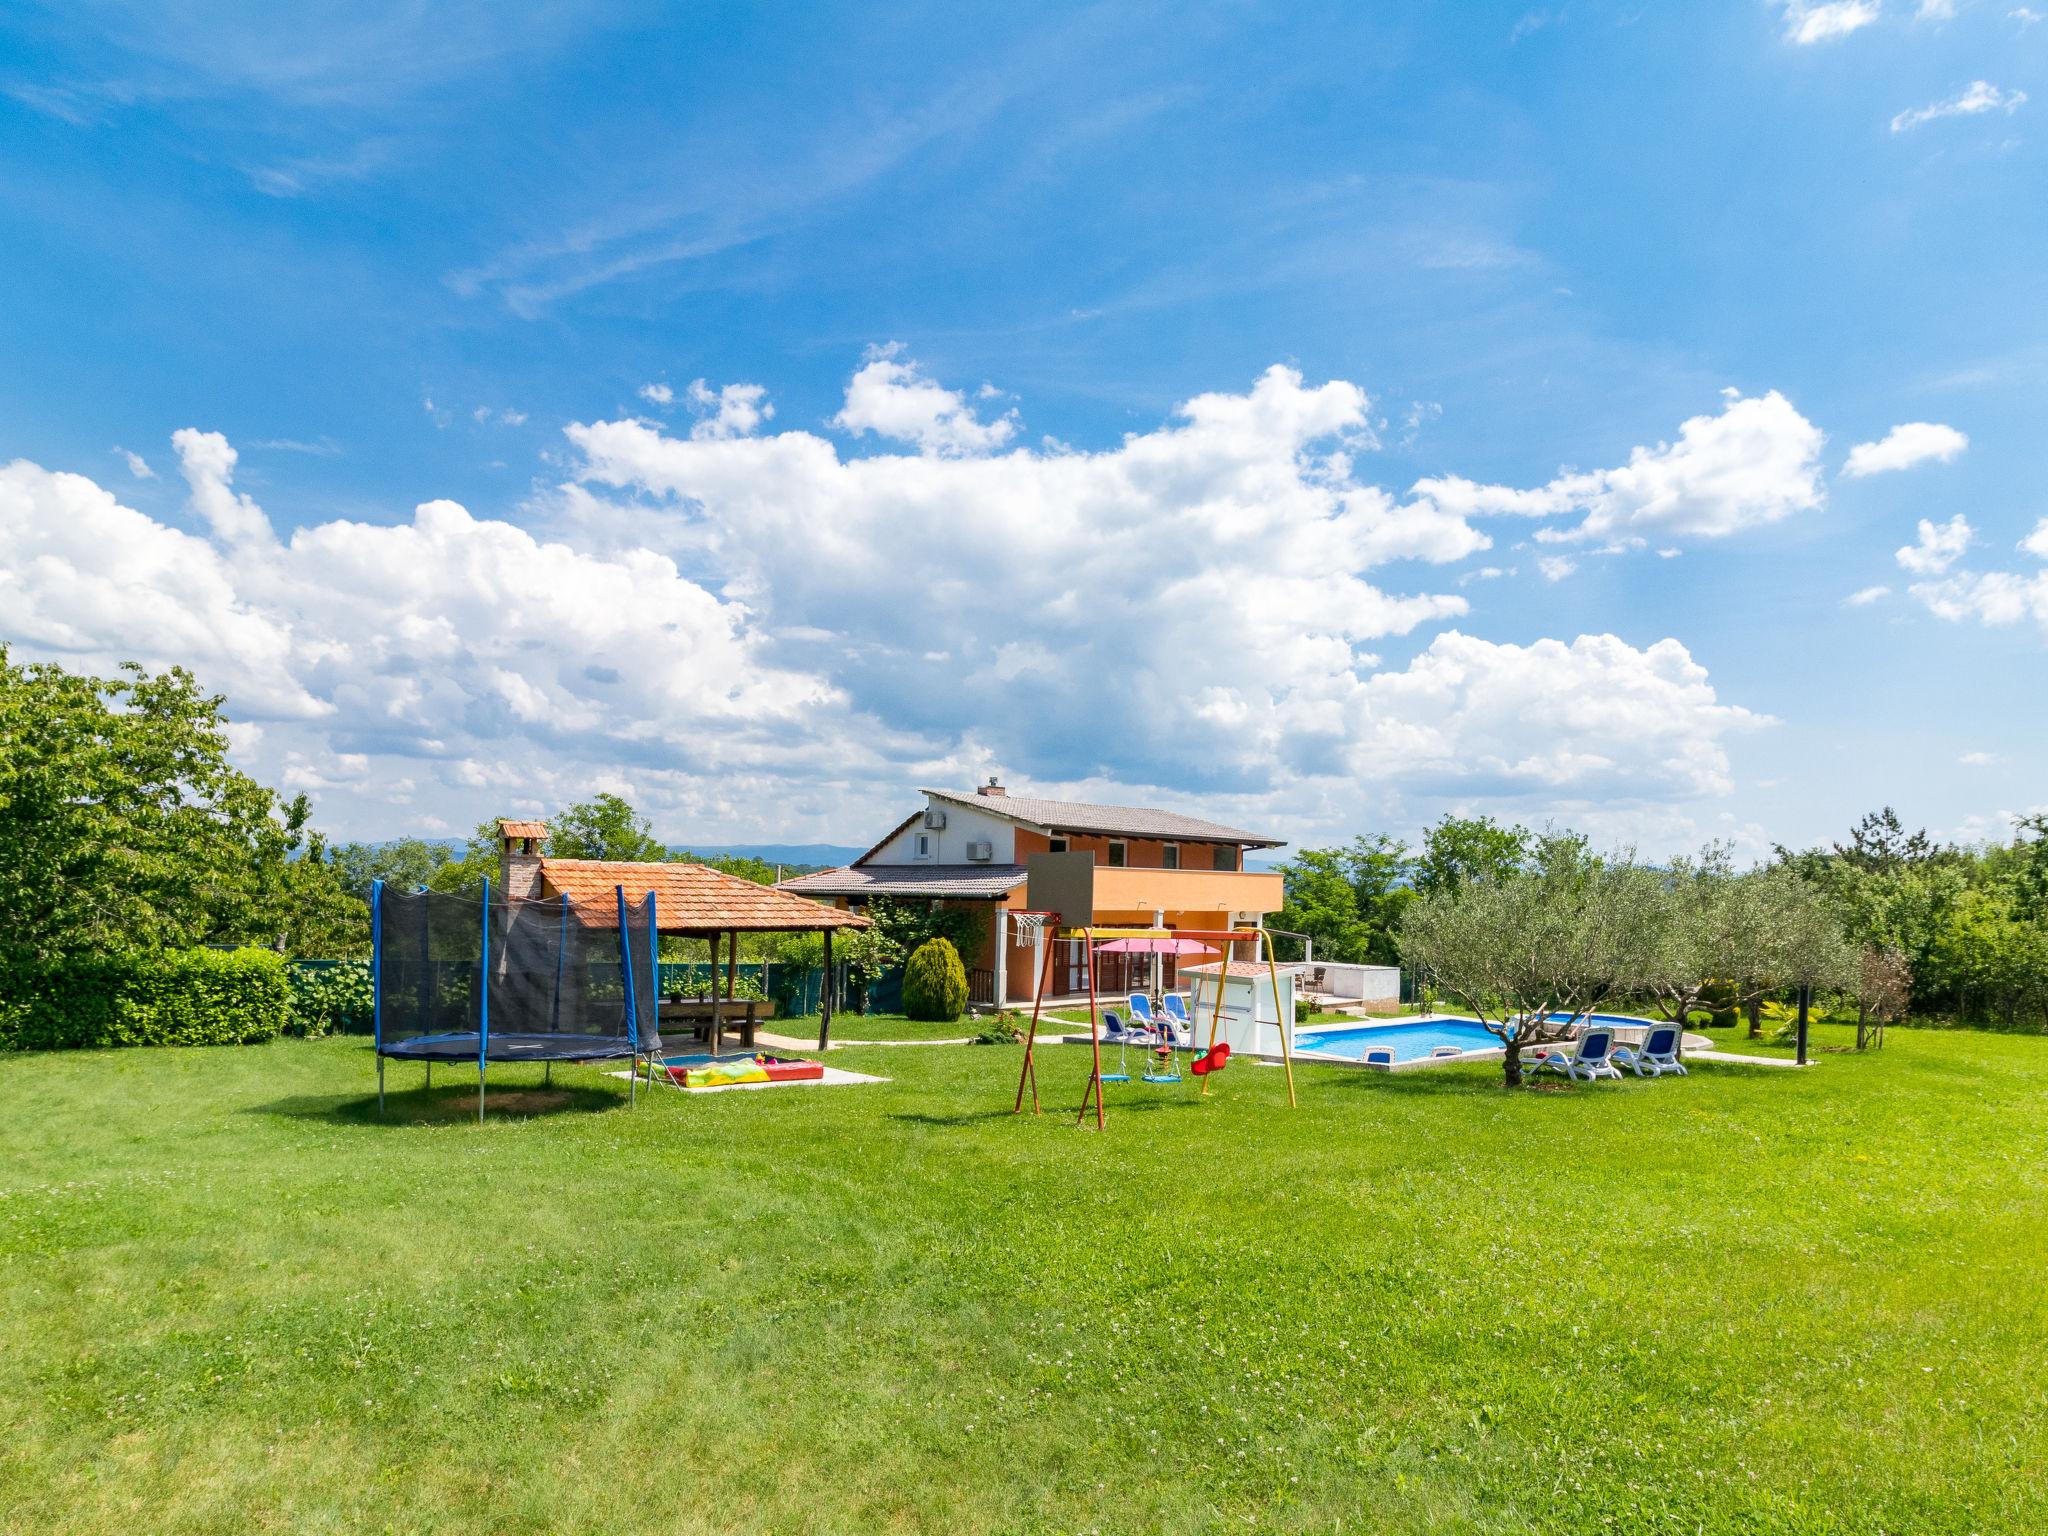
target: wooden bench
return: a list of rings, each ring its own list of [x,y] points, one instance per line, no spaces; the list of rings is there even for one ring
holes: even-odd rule
[[[712,1055],[722,1050],[723,1035],[729,1030],[737,1031],[745,1048],[751,1052],[756,1047],[756,1033],[761,1022],[774,1017],[775,1005],[772,1001],[757,999],[719,999],[715,1018],[712,1000],[700,997],[667,997],[658,1004],[658,1023],[666,1038],[672,1026],[694,1040],[707,1041]]]

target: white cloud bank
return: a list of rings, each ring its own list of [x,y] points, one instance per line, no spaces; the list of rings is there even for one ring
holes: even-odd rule
[[[1968,437],[1959,430],[1945,425],[1925,422],[1912,422],[1894,426],[1882,440],[1854,445],[1841,472],[1844,477],[1857,478],[1907,469],[1930,461],[1948,463],[1958,457],[1968,446]]]
[[[2006,91],[1983,80],[1976,80],[1953,98],[1896,114],[1889,125],[1893,135],[1906,132],[1932,121],[1952,117],[1977,115],[1998,111],[2012,114],[2028,99],[2025,90]]]
[[[691,386],[688,434],[632,417],[569,426],[573,476],[538,509],[548,534],[435,500],[390,523],[328,520],[280,537],[265,509],[234,488],[235,449],[218,434],[186,429],[175,436],[196,532],[144,516],[89,479],[18,461],[0,471],[0,640],[80,666],[183,663],[229,697],[252,769],[318,795],[327,824],[352,835],[449,826],[615,786],[629,788],[665,832],[855,841],[889,818],[915,780],[966,783],[987,770],[1044,788],[1184,805],[1259,824],[1322,833],[1475,797],[1523,815],[1677,806],[1729,790],[1728,741],[1761,719],[1723,701],[1676,639],[1638,647],[1604,634],[1509,645],[1446,629],[1401,666],[1383,666],[1372,647],[1467,613],[1465,597],[1379,580],[1378,571],[1450,565],[1490,545],[1452,497],[1394,497],[1356,477],[1354,458],[1371,447],[1369,400],[1357,386],[1272,368],[1246,392],[1197,395],[1163,425],[1096,452],[1006,447],[1011,435],[893,352],[870,356],[850,381],[841,420],[854,441],[880,432],[910,449],[851,455],[807,430],[761,431],[772,410],[760,385]],[[1800,476],[1820,437],[1777,396],[1731,403],[1568,501],[1615,523],[1715,534],[1781,515],[1816,492]],[[1771,445],[1756,484],[1724,460],[1729,433]]]

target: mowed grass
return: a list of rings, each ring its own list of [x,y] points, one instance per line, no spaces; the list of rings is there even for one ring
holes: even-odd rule
[[[1828,1057],[1813,1071],[1701,1066],[1690,1079],[1502,1092],[1496,1070],[1468,1066],[1391,1077],[1309,1066],[1290,1114],[1279,1071],[1236,1063],[1205,1102],[1183,1089],[1111,1088],[1108,1133],[1075,1130],[1086,1052],[1048,1048],[1043,1118],[1013,1118],[1014,1048],[849,1049],[834,1062],[890,1076],[881,1086],[657,1097],[632,1110],[596,1071],[500,1070],[491,1123],[473,1124],[473,1076],[394,1067],[389,1116],[375,1116],[372,1056],[360,1041],[0,1058],[0,1528],[9,1531],[861,1531],[2036,1532],[2048,1528],[2048,1040],[1896,1030],[1882,1054]]]

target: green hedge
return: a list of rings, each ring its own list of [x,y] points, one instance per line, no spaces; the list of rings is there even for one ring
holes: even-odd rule
[[[251,1043],[275,1038],[290,1026],[293,1002],[284,959],[271,951],[255,949],[228,951],[197,949],[153,951],[75,959],[45,968],[0,976],[0,1049],[26,1049]]]

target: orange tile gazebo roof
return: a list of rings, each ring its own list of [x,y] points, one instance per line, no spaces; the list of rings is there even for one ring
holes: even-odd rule
[[[562,859],[541,860],[541,883],[548,893],[600,913],[621,886],[630,902],[654,892],[658,930],[666,934],[819,931],[868,927],[868,919],[698,864]]]

